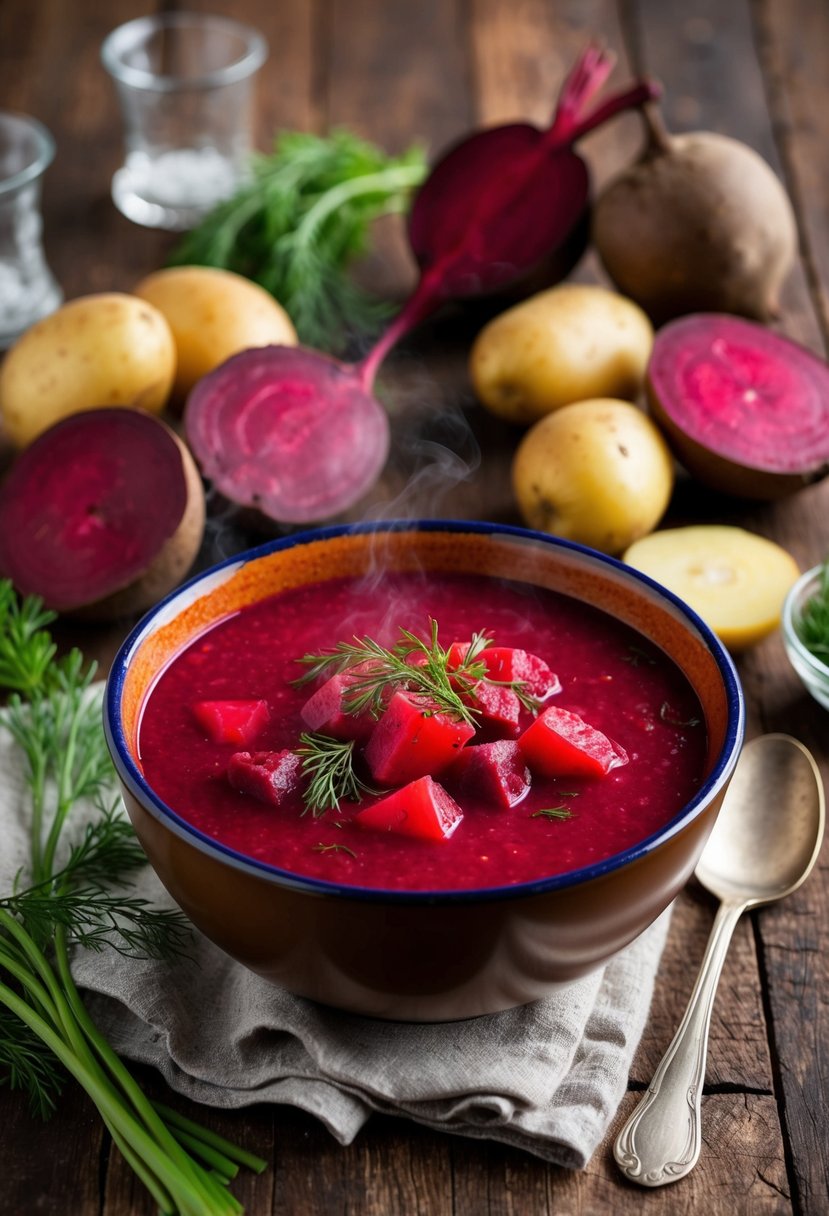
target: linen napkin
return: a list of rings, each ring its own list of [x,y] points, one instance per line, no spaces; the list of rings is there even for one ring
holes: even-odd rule
[[[77,983],[89,991],[89,1012],[115,1048],[124,1056],[158,1068],[172,1089],[209,1106],[236,1108],[263,1102],[288,1103],[316,1115],[342,1144],[349,1144],[374,1111],[406,1117],[447,1132],[512,1144],[565,1167],[583,1168],[603,1138],[624,1093],[630,1064],[646,1020],[669,917],[667,911],[648,931],[601,970],[533,1004],[499,1014],[446,1024],[398,1024],[344,1014],[292,995],[245,970],[196,931],[187,959],[170,963],[127,959],[113,951],[78,951],[72,967]],[[0,895],[7,893],[28,856],[28,804],[22,763],[8,733],[0,727]],[[167,906],[172,902],[148,866],[136,884],[135,892]],[[92,809],[78,807],[73,821],[78,828]]]

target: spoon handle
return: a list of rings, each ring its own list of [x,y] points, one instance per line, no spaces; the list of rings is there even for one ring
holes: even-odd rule
[[[715,994],[722,967],[736,923],[748,904],[744,902],[724,901],[719,907],[695,985],[682,1021],[655,1074],[648,1090],[618,1135],[614,1145],[614,1156],[624,1176],[644,1186],[655,1187],[677,1180],[688,1174],[696,1163],[701,1149],[700,1104],[705,1072],[708,1033]]]

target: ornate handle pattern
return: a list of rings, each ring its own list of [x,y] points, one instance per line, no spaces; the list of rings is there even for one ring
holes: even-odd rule
[[[655,1187],[677,1180],[688,1174],[697,1162],[701,1148],[700,1105],[705,1072],[708,1034],[714,998],[722,967],[736,923],[750,902],[723,901],[718,910],[697,979],[682,1021],[655,1074],[648,1091],[618,1135],[614,1145],[614,1157],[627,1178],[644,1186]]]

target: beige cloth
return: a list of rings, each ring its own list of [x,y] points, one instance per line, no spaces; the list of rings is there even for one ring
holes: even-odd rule
[[[157,1067],[173,1090],[211,1106],[237,1108],[260,1102],[288,1103],[316,1115],[342,1144],[349,1143],[374,1111],[410,1118],[441,1131],[513,1144],[566,1167],[582,1168],[602,1140],[626,1088],[629,1067],[647,1017],[654,978],[668,926],[668,913],[601,971],[531,1005],[492,1016],[439,1025],[396,1024],[347,1015],[293,996],[253,975],[196,933],[189,959],[168,963],[126,959],[114,952],[78,951],[72,967],[78,983],[89,991],[89,1007],[98,1024],[120,1054]],[[28,855],[26,791],[18,755],[6,731],[0,730],[0,893],[8,892]],[[148,867],[138,880],[138,892],[161,903],[170,900]]]

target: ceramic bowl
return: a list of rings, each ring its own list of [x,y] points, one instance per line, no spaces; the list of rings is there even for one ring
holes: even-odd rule
[[[782,630],[785,649],[793,668],[812,697],[825,708],[829,709],[829,667],[807,649],[800,637],[800,624],[804,607],[811,597],[820,590],[823,571],[822,566],[816,566],[802,575],[789,592],[784,603],[782,615]]]
[[[104,723],[133,827],[161,881],[197,927],[237,961],[293,992],[350,1011],[392,1019],[443,1020],[486,1014],[528,1002],[601,966],[655,920],[689,879],[714,822],[743,740],[744,708],[739,682],[727,652],[691,609],[646,576],[596,552],[542,534],[486,523],[427,521],[334,528],[292,536],[227,561],[191,581],[148,614],[120,649],[108,682]],[[236,853],[191,826],[164,803],[144,779],[136,743],[142,706],[160,672],[185,645],[228,614],[292,586],[365,572],[375,560],[379,543],[389,568],[460,571],[510,579],[563,592],[613,614],[665,651],[684,672],[703,706],[708,742],[704,774],[695,797],[656,834],[597,864],[524,884],[455,892],[398,892],[345,886],[292,874]]]

